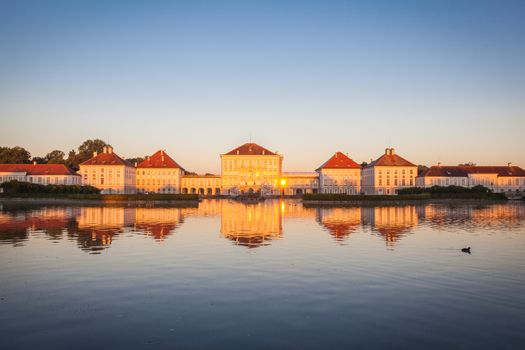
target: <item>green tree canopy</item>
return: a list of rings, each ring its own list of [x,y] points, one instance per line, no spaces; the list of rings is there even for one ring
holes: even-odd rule
[[[36,162],[38,164],[47,164],[48,160],[44,157],[33,157],[32,160],[32,162]]]
[[[92,139],[83,142],[78,148],[78,153],[72,150],[68,153],[68,157],[65,162],[70,167],[75,170],[79,170],[79,164],[93,157],[93,153],[95,152],[101,153],[104,146],[111,146],[104,141],[99,139],[90,140]]]
[[[137,163],[137,164],[142,162],[143,161],[148,157],[146,156],[142,157],[128,158],[125,160],[133,164]]]
[[[0,163],[20,164],[21,163],[30,163],[31,157],[30,153],[24,148],[17,146],[11,148],[7,147],[0,147]]]
[[[426,172],[429,168],[425,165],[418,165],[417,167],[417,171],[418,175],[420,175]]]
[[[64,164],[65,162],[65,158],[64,160],[65,154],[65,153],[59,150],[54,150],[47,154],[45,158],[47,159],[47,163],[52,164]]]

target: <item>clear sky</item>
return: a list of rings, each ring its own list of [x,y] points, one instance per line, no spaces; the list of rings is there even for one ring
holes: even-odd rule
[[[390,145],[404,157],[418,164],[473,162],[480,164],[505,164],[510,161],[525,168],[525,1],[463,1],[459,0],[369,1],[52,1],[0,0],[0,146],[24,146],[36,157],[56,148],[67,152],[89,138],[101,138],[111,143],[117,153],[125,157],[142,156],[164,148],[185,168],[200,172],[220,170],[219,155],[250,139],[284,155],[284,170],[312,171],[339,149],[359,162],[376,158]]]

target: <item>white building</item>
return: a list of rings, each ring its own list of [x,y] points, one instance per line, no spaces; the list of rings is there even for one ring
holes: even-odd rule
[[[512,192],[525,190],[525,170],[519,167],[508,164],[508,166],[433,166],[420,176],[416,177],[416,187],[449,186],[453,185],[471,188],[477,185],[481,185],[490,189],[496,192]]]
[[[134,165],[115,154],[112,147],[104,147],[102,153],[95,152],[92,158],[80,164],[80,173],[82,177],[82,184],[89,185],[99,188],[102,194],[132,194],[136,193],[136,170]]]
[[[417,175],[417,166],[407,160],[396,154],[393,148],[386,148],[384,154],[376,160],[367,165],[362,172],[362,189],[365,194],[370,195],[392,195],[397,193],[399,189],[411,187],[415,187],[415,178]]]
[[[361,165],[358,164],[342,152],[336,152],[332,157],[323,164],[316,170],[319,175],[319,187],[321,193],[336,193],[356,195],[360,193],[361,187]]]
[[[63,164],[34,164],[0,164],[0,183],[15,180],[23,182],[28,182],[36,184],[47,185],[51,184],[60,185],[81,185],[81,176]]]

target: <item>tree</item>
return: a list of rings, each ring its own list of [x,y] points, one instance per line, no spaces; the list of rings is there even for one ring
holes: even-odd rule
[[[105,142],[105,141],[99,139],[95,139],[93,140],[87,140],[82,143],[78,148],[78,154],[85,160],[90,159],[95,151],[99,153],[103,152],[103,148],[110,145]]]
[[[364,161],[361,163],[361,167],[363,168],[369,165],[368,164],[368,163]]]
[[[144,161],[147,157],[148,156],[145,156],[143,157],[127,158],[126,161],[131,162],[129,163],[133,164],[137,163],[138,164]]]
[[[418,175],[420,175],[426,172],[429,168],[427,166],[423,165],[418,165],[417,167],[417,171]]]
[[[47,160],[45,157],[33,157],[32,160],[33,164],[35,162],[38,164],[47,164],[48,161]]]
[[[30,163],[31,156],[29,152],[25,149],[18,146],[12,148],[6,147],[0,147],[0,163],[20,164],[21,163]]]
[[[47,163],[52,164],[64,164],[65,162],[65,158],[64,160],[65,154],[65,153],[59,150],[54,150],[46,155]]]
[[[68,153],[68,157],[65,162],[68,166],[75,170],[79,170],[79,164],[93,157],[93,153],[95,152],[101,153],[104,147],[109,146],[105,141],[98,139],[91,140],[91,139],[83,142],[78,148],[78,153],[72,150]]]

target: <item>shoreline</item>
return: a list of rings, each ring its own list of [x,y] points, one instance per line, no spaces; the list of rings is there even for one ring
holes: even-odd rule
[[[109,199],[87,199],[60,197],[0,197],[0,205],[70,205],[93,206],[116,206],[139,207],[160,207],[165,206],[187,208],[197,208],[200,201],[199,199],[176,199],[172,200],[166,199],[162,200],[128,199],[119,200]]]
[[[95,198],[97,199],[83,198],[51,197],[33,197],[25,196],[21,197],[9,196],[0,196],[0,205],[36,205],[40,206],[51,205],[108,206],[145,207],[166,207],[197,208],[202,199],[223,200],[231,200],[231,198],[219,197],[207,197],[195,199],[146,199],[142,198],[138,199],[111,199]],[[299,201],[305,207],[315,208],[316,207],[359,207],[382,206],[395,206],[425,204],[483,204],[520,203],[525,204],[524,200],[509,200],[489,198],[442,198],[400,199],[379,199],[373,200],[368,198],[347,200],[305,200],[295,197],[285,197],[283,199]],[[280,199],[280,197],[276,198],[268,198],[271,200]]]
[[[303,206],[310,208],[321,207],[363,207],[386,206],[418,205],[435,204],[477,204],[481,205],[494,204],[506,204],[510,203],[514,204],[519,203],[525,204],[525,202],[521,200],[508,200],[481,198],[426,198],[424,199],[411,199],[389,200],[357,200],[339,201],[317,200],[303,200],[302,202]]]

